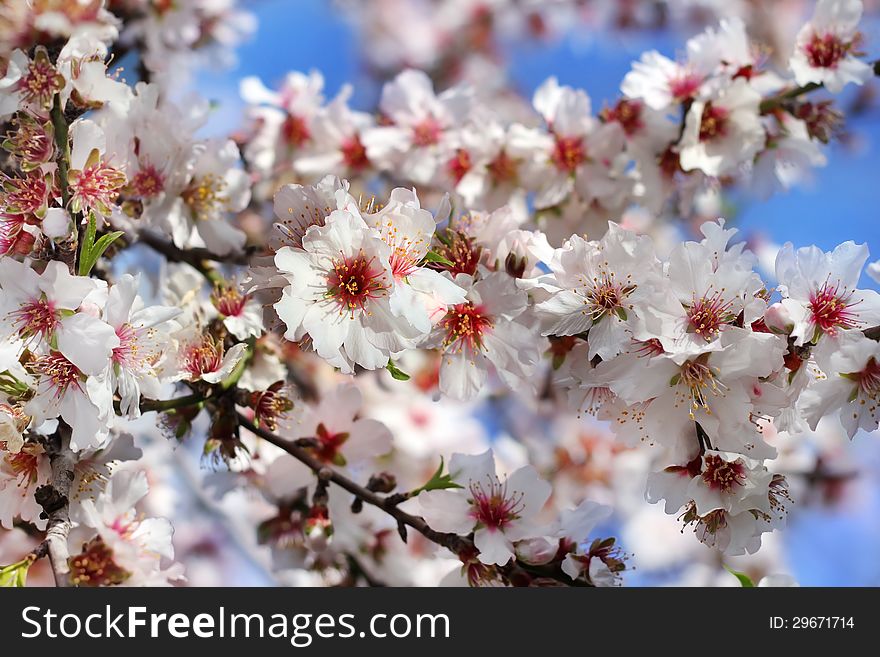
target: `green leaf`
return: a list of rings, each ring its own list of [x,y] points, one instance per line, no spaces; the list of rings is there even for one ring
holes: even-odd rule
[[[462,488],[464,487],[453,481],[450,474],[443,474],[444,464],[443,458],[441,456],[441,462],[429,481],[425,485],[411,492],[412,497],[423,491],[438,490],[447,489]]]
[[[385,368],[390,372],[391,376],[396,380],[402,381],[406,381],[412,378],[408,374],[398,368],[390,359],[388,363]]]
[[[96,221],[94,215],[90,212],[85,232],[82,237],[82,241],[80,245],[80,252],[78,273],[81,277],[87,275],[94,263],[90,266],[87,265],[91,259],[91,254],[94,246],[94,242],[96,234]]]
[[[738,579],[740,583],[743,588],[754,588],[755,586],[753,582],[749,576],[744,573],[734,570],[726,565],[723,567],[730,573]]]
[[[96,226],[96,221],[94,215],[90,214],[85,234],[84,234],[80,252],[79,268],[78,272],[80,276],[88,276],[94,266],[98,260],[112,243],[124,234],[121,230],[105,234],[96,241],[95,240],[97,231]]]
[[[4,587],[8,588],[25,587],[28,570],[34,561],[30,557],[25,559],[7,566],[0,566],[0,588]]]
[[[434,251],[429,251],[426,255],[423,261],[424,263],[433,262],[438,263],[447,266],[454,266],[454,263],[442,255]]]

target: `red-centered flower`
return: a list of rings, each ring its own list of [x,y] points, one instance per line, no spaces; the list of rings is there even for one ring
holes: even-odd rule
[[[441,321],[441,326],[446,332],[444,346],[455,351],[482,351],[485,334],[493,328],[493,322],[485,313],[485,309],[480,305],[475,305],[471,302],[466,302],[452,307]]]
[[[370,164],[365,147],[357,134],[344,140],[340,147],[344,163],[351,171],[361,171],[367,168]]]
[[[815,68],[835,68],[840,60],[845,58],[851,47],[851,43],[846,43],[833,33],[829,33],[822,35],[814,33],[808,43],[804,46],[804,50],[808,63]]]
[[[58,313],[53,302],[44,296],[32,299],[22,305],[9,315],[21,338],[26,339],[37,336],[42,339],[46,339],[54,332],[60,321]]]
[[[82,381],[84,377],[78,368],[60,353],[52,351],[47,355],[38,358],[33,365],[34,370],[45,376],[54,392],[56,399],[64,396],[71,387],[82,390]]]
[[[3,194],[2,207],[4,214],[33,214],[40,213],[47,207],[49,194],[51,190],[49,182],[52,178],[48,178],[39,171],[34,171],[23,177],[14,178],[3,175],[2,184]]]
[[[469,152],[466,149],[458,148],[453,157],[449,162],[447,166],[453,179],[456,184],[472,169],[472,164]]]
[[[191,380],[197,380],[205,374],[218,371],[222,364],[224,351],[222,344],[207,334],[199,341],[187,345],[183,351],[181,359],[181,369],[188,373]]]
[[[602,113],[602,118],[607,122],[614,122],[619,123],[624,131],[628,136],[632,136],[641,131],[644,127],[644,122],[642,116],[644,107],[641,101],[622,99],[612,108],[606,108]]]
[[[346,460],[344,456],[341,452],[342,447],[351,435],[347,432],[336,433],[329,431],[323,423],[319,423],[316,430],[316,434],[317,446],[312,450],[316,457],[326,463],[341,466],[346,465]]]
[[[20,168],[25,172],[30,171],[51,160],[54,154],[54,131],[50,122],[42,122],[25,113],[19,112],[13,121],[14,129],[8,132],[2,146],[5,150],[18,159]]]
[[[556,135],[551,160],[556,167],[561,171],[569,173],[573,173],[581,163],[585,161],[587,157],[585,146],[582,137],[567,137]]]
[[[65,87],[65,79],[55,68],[50,61],[46,48],[38,47],[26,74],[21,79],[18,84],[18,90],[22,95],[22,99],[27,103],[36,105],[43,109],[50,109],[54,96]]]
[[[726,492],[730,492],[736,487],[743,486],[747,479],[745,466],[738,461],[730,462],[726,461],[717,454],[710,454],[704,457],[704,467],[701,477],[709,488]]]
[[[708,141],[726,136],[728,129],[728,125],[729,113],[727,109],[714,105],[709,101],[704,107],[702,112],[699,133],[699,141]]]
[[[853,292],[827,281],[819,288],[810,292],[809,307],[813,323],[816,327],[817,337],[819,332],[832,336],[836,335],[839,329],[850,329],[857,328],[860,324],[857,313],[852,310],[859,302],[853,302]]]
[[[308,124],[304,118],[294,115],[289,115],[285,120],[282,126],[281,131],[285,143],[292,147],[298,148],[302,146],[311,139],[311,133]]]
[[[471,508],[470,513],[477,526],[492,530],[502,530],[512,522],[518,519],[524,507],[522,492],[508,490],[507,482],[501,483],[496,477],[489,475],[484,482],[471,482],[469,487]]]
[[[515,182],[518,177],[518,161],[507,154],[503,149],[487,166],[487,170],[491,178],[496,184],[511,183]]]
[[[723,326],[733,321],[737,318],[731,313],[732,301],[725,301],[720,291],[712,294],[708,294],[699,299],[695,299],[687,309],[688,331],[697,334],[708,342],[718,336]]]
[[[269,386],[265,391],[256,391],[251,393],[249,406],[254,409],[256,426],[264,426],[271,431],[275,432],[278,428],[279,420],[287,414],[294,406],[284,381],[277,381]]]
[[[374,257],[366,257],[362,252],[353,257],[343,256],[333,263],[333,268],[328,277],[327,285],[328,289],[328,296],[335,299],[339,304],[341,312],[347,311],[352,313],[356,310],[365,311],[370,300],[387,294],[388,286],[384,270]]]
[[[669,89],[672,96],[679,101],[693,97],[699,89],[703,81],[701,77],[694,73],[682,73],[681,75],[669,80]]]
[[[126,188],[127,194],[143,201],[154,199],[163,191],[165,182],[163,174],[156,167],[151,164],[142,164],[138,171],[129,182]]]
[[[105,217],[111,215],[112,207],[126,183],[126,178],[125,174],[104,162],[97,149],[93,149],[85,165],[82,170],[70,170],[68,180],[71,193],[71,202],[70,208],[72,212],[90,211]]]
[[[436,245],[435,251],[451,262],[452,266],[442,263],[428,263],[428,267],[442,271],[448,271],[454,276],[460,273],[474,275],[483,253],[482,247],[475,243],[474,239],[469,236],[457,231],[447,230],[445,234],[446,241]]]
[[[211,297],[211,302],[221,316],[226,317],[237,317],[241,315],[249,299],[249,296],[241,294],[235,287],[224,285],[215,287]]]
[[[419,147],[426,147],[439,143],[443,130],[442,126],[438,120],[432,116],[429,116],[424,119],[412,127],[412,138],[413,144]]]

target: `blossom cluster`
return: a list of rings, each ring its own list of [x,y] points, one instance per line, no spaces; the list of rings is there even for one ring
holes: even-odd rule
[[[536,90],[530,108],[509,95],[507,88],[463,81],[438,93],[425,72],[406,69],[384,85],[376,117],[350,107],[351,87],[344,87],[333,99],[325,100],[321,74],[289,73],[277,90],[270,90],[254,77],[241,82],[242,97],[249,103],[251,123],[243,150],[249,171],[258,179],[255,193],[273,192],[279,181],[315,182],[327,173],[368,182],[379,174],[399,183],[451,194],[458,207],[490,212],[508,204],[525,217],[531,212],[556,245],[579,228],[601,233],[605,222],[629,216],[715,218],[720,207],[720,189],[737,184],[761,198],[799,183],[827,161],[823,146],[839,126],[841,115],[827,102],[817,103],[786,95],[796,85],[819,84],[836,93],[847,83],[863,84],[873,74],[871,66],[858,58],[860,2],[821,3],[813,20],[801,29],[783,73],[751,41],[741,18],[726,19],[688,41],[685,56],[672,60],[653,50],[644,54],[621,83],[622,98],[595,111],[587,92],[562,85],[551,77]]]
[[[201,550],[197,536],[173,537],[170,499],[182,481],[236,533],[244,517],[248,539],[242,539],[284,583],[620,584],[630,558],[610,534],[612,515],[636,514],[629,488],[675,517],[704,544],[729,557],[755,553],[794,507],[797,446],[832,427],[850,438],[880,423],[880,294],[859,284],[869,256],[866,245],[847,241],[831,251],[785,244],[769,257],[718,216],[725,190],[735,185],[761,195],[787,188],[826,163],[825,147],[843,118],[831,100],[815,101],[808,93],[866,83],[875,72],[860,51],[861,0],[820,0],[781,64],[764,59],[741,16],[729,16],[688,41],[681,59],[645,52],[621,83],[621,98],[594,113],[588,93],[547,79],[527,105],[500,86],[458,82],[444,89],[426,72],[407,67],[385,82],[376,113],[354,110],[349,86],[327,102],[320,73],[290,73],[276,91],[250,77],[241,83],[250,125],[231,138],[202,138],[210,104],[177,93],[192,50],[209,59],[253,28],[233,2],[34,2],[25,10],[0,13],[0,149],[0,527],[40,539],[23,560],[0,568],[0,582],[15,580],[46,555],[58,585],[164,585],[184,582],[179,545]],[[192,474],[183,464],[192,445],[209,474]],[[572,11],[579,3],[558,2],[533,14]],[[139,80],[126,82],[125,58],[136,58]]]

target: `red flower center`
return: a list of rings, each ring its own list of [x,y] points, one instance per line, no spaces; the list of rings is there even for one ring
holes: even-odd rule
[[[247,295],[242,295],[237,289],[227,286],[215,288],[210,300],[219,313],[224,317],[237,317],[241,315],[246,305],[249,298]]]
[[[578,137],[568,137],[556,136],[554,148],[551,158],[553,163],[559,170],[564,172],[573,173],[581,163],[586,160],[586,152],[582,138]]]
[[[727,132],[729,112],[726,108],[715,106],[710,102],[705,105],[702,113],[699,131],[699,141],[709,141],[717,138],[726,136]]]
[[[56,398],[62,397],[71,385],[81,390],[81,384],[82,374],[78,368],[59,352],[51,352],[50,354],[39,358],[35,364],[35,369],[46,377],[50,386],[54,389]]]
[[[318,445],[313,451],[316,457],[327,463],[331,463],[340,466],[345,465],[345,460],[340,451],[345,442],[349,439],[350,434],[346,432],[338,433],[333,433],[328,430],[323,423],[320,423],[316,430],[316,437],[318,441]]]
[[[23,338],[38,336],[44,339],[54,332],[59,322],[54,303],[45,297],[33,299],[26,303],[21,305],[19,309],[11,313],[14,323]]]
[[[458,148],[453,158],[449,161],[448,166],[451,175],[456,184],[471,170],[472,164],[470,156],[466,149]]]
[[[625,318],[624,300],[635,290],[636,286],[630,283],[631,276],[629,274],[623,284],[617,281],[614,273],[603,269],[600,274],[591,281],[586,281],[585,303],[588,307],[587,312],[594,322],[611,313],[617,313],[621,318]]]
[[[308,126],[304,118],[294,115],[289,115],[285,120],[282,126],[281,131],[285,142],[292,147],[300,147],[304,144],[312,137]]]
[[[850,44],[844,43],[840,38],[833,34],[829,33],[824,35],[814,34],[804,48],[807,59],[810,66],[818,68],[835,68],[840,60],[844,58],[850,48]]]
[[[199,379],[203,374],[214,372],[220,369],[222,363],[223,353],[222,345],[209,336],[205,336],[201,341],[187,345],[183,351],[181,362],[182,369],[188,373],[191,379]]]
[[[357,309],[364,311],[369,300],[378,298],[387,292],[388,286],[384,270],[378,264],[373,257],[368,258],[362,253],[355,257],[344,257],[334,263],[333,268],[328,277],[328,295],[336,299],[340,306],[341,310],[353,311]]]
[[[94,157],[92,156],[89,163],[80,171],[70,171],[70,186],[72,193],[71,207],[75,213],[83,209],[94,211],[104,216],[109,216],[112,204],[116,199],[121,189],[126,184],[126,178],[124,174],[101,160],[91,163]]]
[[[49,192],[49,187],[40,171],[36,171],[22,178],[5,178],[2,187],[3,194],[2,205],[4,212],[14,214],[29,214],[34,213],[46,206]]]
[[[497,183],[513,182],[516,181],[518,174],[518,162],[507,154],[503,149],[486,167],[492,179]]]
[[[502,530],[510,523],[518,518],[523,509],[523,494],[515,491],[508,491],[506,480],[503,484],[494,476],[487,476],[486,483],[472,482],[469,487],[471,508],[470,514],[477,524],[491,530]]]
[[[164,187],[164,179],[161,173],[152,165],[145,165],[135,174],[130,183],[129,187],[131,194],[140,199],[145,200],[157,197],[162,191]]]
[[[724,301],[719,291],[713,294],[705,296],[698,300],[694,300],[691,306],[687,309],[688,327],[689,332],[695,333],[707,341],[711,340],[719,334],[722,326],[737,319],[731,313],[732,301]]]
[[[430,116],[413,126],[412,131],[412,138],[413,144],[419,147],[425,147],[439,143],[442,132],[442,127],[438,120]]]
[[[810,309],[813,322],[817,328],[817,330],[832,336],[836,334],[838,329],[850,329],[855,328],[859,325],[857,313],[852,310],[859,302],[852,303],[852,292],[845,288],[841,290],[838,284],[831,284],[826,281],[820,288],[811,292],[810,297]]]
[[[54,95],[62,90],[65,83],[64,79],[50,62],[45,50],[38,51],[25,76],[20,80],[18,89],[22,92],[23,99],[28,103],[38,104],[42,107],[47,108],[51,105]]]
[[[368,167],[370,163],[367,154],[366,149],[357,135],[355,135],[343,141],[340,148],[345,165],[350,169],[354,171],[360,171]]]
[[[638,101],[628,100],[620,100],[614,108],[605,110],[602,114],[604,119],[608,122],[616,122],[620,124],[624,131],[628,136],[632,136],[636,134],[644,128],[644,123],[642,119],[643,107],[642,103]]]
[[[694,73],[681,73],[683,74],[669,80],[669,91],[676,100],[683,100],[694,96],[702,83],[702,78]]]
[[[448,271],[454,275],[459,273],[474,274],[482,256],[482,247],[476,244],[472,238],[465,234],[447,228],[444,241],[436,245],[436,251],[452,263],[452,267],[442,263],[428,263],[429,267],[443,271]]]
[[[459,351],[465,350],[470,352],[483,350],[483,342],[485,335],[494,327],[491,318],[486,315],[483,307],[470,302],[466,302],[452,307],[441,321],[441,327],[447,332],[444,341],[444,346]]]
[[[702,479],[710,488],[725,492],[729,492],[735,487],[745,485],[746,475],[745,468],[743,464],[739,462],[729,462],[715,454],[704,457],[704,469],[701,475]]]

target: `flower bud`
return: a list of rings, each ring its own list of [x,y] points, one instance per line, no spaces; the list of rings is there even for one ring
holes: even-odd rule
[[[557,542],[552,542],[543,537],[537,537],[523,540],[517,543],[515,547],[515,552],[518,559],[526,564],[535,565],[541,565],[551,562],[556,555],[559,547]]]
[[[779,334],[788,334],[792,331],[794,324],[788,311],[780,302],[772,304],[765,312],[764,317],[764,324],[773,332]]]

